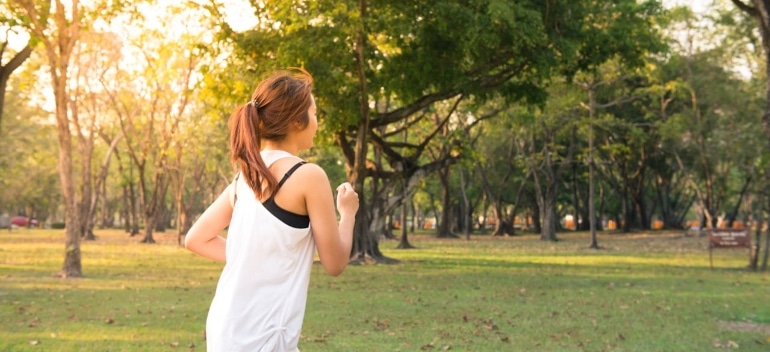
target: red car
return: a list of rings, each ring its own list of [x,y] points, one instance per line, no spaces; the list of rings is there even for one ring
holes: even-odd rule
[[[20,227],[34,227],[38,226],[38,221],[35,219],[31,219],[31,221],[28,217],[20,216],[16,216],[11,218],[11,224]]]

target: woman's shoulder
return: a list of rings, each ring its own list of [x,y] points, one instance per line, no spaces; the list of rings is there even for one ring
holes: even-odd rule
[[[291,158],[285,158],[276,161],[272,171],[277,180],[281,180],[283,178],[287,178],[286,182],[291,181],[292,184],[297,185],[308,186],[310,189],[315,184],[323,180],[328,180],[326,173],[322,167],[314,163],[306,161],[302,159],[293,157]]]
[[[317,180],[319,179],[328,180],[327,175],[324,169],[320,166],[314,163],[310,162],[305,162],[302,166],[298,168],[295,174],[300,177],[307,180]]]

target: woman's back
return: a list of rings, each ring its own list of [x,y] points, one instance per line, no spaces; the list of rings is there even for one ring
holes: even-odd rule
[[[315,251],[315,246],[308,225],[295,221],[303,216],[299,214],[288,218],[264,205],[245,182],[238,180],[235,184],[235,202],[227,238],[226,261],[207,320],[208,351],[279,351],[296,350],[303,319],[310,273]],[[262,156],[268,166],[280,159],[292,156],[287,152],[263,152]],[[277,211],[291,213],[279,206]],[[282,194],[280,187],[274,195]],[[286,203],[291,199],[280,197]],[[291,193],[287,187],[286,194]]]
[[[311,266],[316,252],[325,271],[332,276],[340,275],[348,263],[352,247],[354,225],[359,199],[352,185],[346,182],[337,187],[336,208],[332,188],[325,171],[316,164],[299,164],[298,152],[311,148],[318,128],[317,107],[311,91],[312,77],[302,69],[299,73],[277,72],[259,83],[247,103],[236,107],[228,121],[231,159],[240,171],[238,180],[228,186],[195,222],[185,237],[185,247],[204,257],[226,263],[206,320],[208,351],[296,351],[304,315]],[[229,226],[227,237],[220,235]],[[288,175],[284,183],[279,180]]]

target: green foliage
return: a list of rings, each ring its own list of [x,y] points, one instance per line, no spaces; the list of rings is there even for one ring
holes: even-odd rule
[[[54,127],[45,121],[47,113],[38,108],[33,108],[27,105],[29,97],[17,87],[28,82],[12,79],[7,95],[2,128],[2,143],[0,143],[0,214],[7,212],[13,216],[22,212],[44,221],[48,214],[54,212],[59,204],[61,196],[57,170],[58,156]]]
[[[586,38],[580,44],[576,60],[566,66],[565,72],[569,78],[578,72],[595,70],[599,65],[614,58],[619,58],[623,65],[631,68],[643,66],[646,57],[666,51],[666,47],[662,41],[655,22],[657,17],[662,14],[662,5],[657,1],[619,1],[605,1],[589,2],[578,15],[585,17],[579,32]]]
[[[481,103],[499,95],[513,102],[523,98],[542,102],[545,98],[542,82],[561,69],[572,73],[607,60],[617,54],[632,64],[638,63],[640,56],[660,49],[651,45],[656,34],[649,24],[660,8],[656,1],[637,2],[626,0],[612,2],[534,1],[509,2],[496,0],[463,2],[437,0],[413,2],[366,1],[363,13],[355,1],[312,1],[287,1],[256,6],[256,15],[260,20],[255,30],[232,36],[239,48],[233,69],[240,71],[254,71],[257,75],[271,70],[294,66],[306,67],[316,78],[316,95],[321,112],[330,118],[326,120],[336,131],[355,124],[361,116],[361,100],[393,99],[397,106],[406,106],[431,93],[464,93]],[[363,49],[362,71],[357,71],[356,49]],[[366,78],[366,91],[361,91],[360,73]],[[607,13],[599,22],[596,15]]]

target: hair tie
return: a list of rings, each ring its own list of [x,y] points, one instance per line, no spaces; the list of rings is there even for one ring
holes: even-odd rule
[[[253,99],[253,100],[248,103],[248,105],[251,105],[255,107],[255,108],[259,108],[259,104],[260,104],[259,100],[256,98]]]

